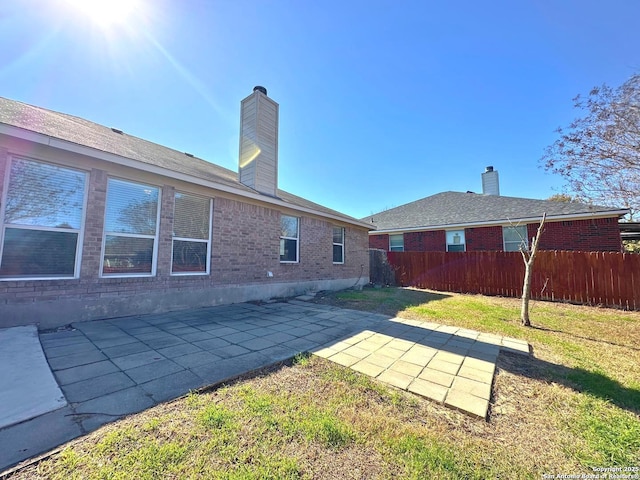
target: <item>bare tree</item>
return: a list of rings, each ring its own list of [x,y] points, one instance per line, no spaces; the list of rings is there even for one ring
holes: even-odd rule
[[[538,228],[536,234],[533,238],[530,247],[528,247],[522,242],[520,249],[525,265],[525,273],[523,287],[521,313],[521,324],[524,326],[531,326],[529,315],[529,303],[531,295],[531,288],[533,267],[535,259],[539,246],[539,242],[543,232],[546,219],[546,213],[544,213]]]
[[[576,199],[570,195],[565,193],[558,193],[550,196],[547,200],[556,202],[561,203],[579,203],[579,200]]]
[[[561,175],[567,180],[569,188],[580,201],[609,206],[631,208],[630,221],[633,217],[634,213],[640,211],[640,74],[634,74],[618,88],[614,89],[606,85],[593,88],[587,97],[578,96],[573,99],[575,107],[585,112],[584,116],[575,120],[567,127],[558,129],[559,138],[547,148],[541,160],[545,169]]]
[[[60,228],[67,228],[67,219],[78,217],[82,208],[85,177],[82,173],[61,172],[63,169],[38,162],[19,160],[12,161],[9,182],[9,192],[7,196],[5,208],[5,222],[16,224],[33,224],[51,226],[59,224]]]
[[[121,227],[127,227],[125,231],[129,233],[147,234],[152,235],[156,233],[157,214],[158,202],[157,197],[149,200],[132,200],[118,211],[118,222]]]

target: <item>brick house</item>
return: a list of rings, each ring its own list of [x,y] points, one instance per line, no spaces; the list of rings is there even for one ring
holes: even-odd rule
[[[278,106],[260,86],[250,95],[242,101],[239,168],[237,173],[198,158],[77,117],[2,98],[0,102],[0,328],[32,323],[46,329],[78,321],[297,295],[312,290],[340,289],[368,283],[368,224],[278,189]]]
[[[622,246],[618,221],[628,210],[574,203],[499,196],[498,172],[488,166],[482,176],[483,194],[455,192],[451,191],[439,193],[362,219],[377,229],[369,233],[369,247],[391,251],[517,251],[523,241],[526,245],[535,234],[543,213],[547,214],[547,221],[539,248],[546,250],[620,251]]]

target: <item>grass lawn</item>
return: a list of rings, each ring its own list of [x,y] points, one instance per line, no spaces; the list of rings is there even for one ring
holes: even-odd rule
[[[407,393],[388,388],[364,376],[319,358],[305,356],[209,391],[189,395],[106,426],[64,447],[60,452],[15,474],[12,478],[82,479],[179,478],[261,479],[406,478],[531,478],[540,479],[544,475],[595,473],[593,467],[640,467],[640,313],[537,302],[532,302],[531,317],[534,328],[519,327],[519,300],[387,288],[340,292],[323,296],[318,302],[468,328],[525,339],[533,346],[533,358],[504,354],[499,356],[488,422],[478,420]]]

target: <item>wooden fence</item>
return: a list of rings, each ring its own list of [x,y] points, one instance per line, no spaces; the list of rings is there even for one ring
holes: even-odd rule
[[[590,305],[599,305],[640,311],[640,254],[599,252],[539,251],[534,264],[531,295],[535,299],[561,301]],[[521,297],[524,272],[524,264],[520,252],[481,251],[477,252],[387,252],[387,258],[395,273],[396,284],[434,290],[515,297]]]

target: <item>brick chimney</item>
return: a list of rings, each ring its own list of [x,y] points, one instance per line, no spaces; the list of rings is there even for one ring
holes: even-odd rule
[[[268,97],[266,88],[259,86],[253,88],[253,93],[241,101],[241,114],[239,160],[239,182],[264,194],[277,196],[278,150],[278,104]]]
[[[484,173],[482,173],[482,193],[485,195],[493,195],[500,196],[499,187],[499,179],[498,172],[494,170],[493,166],[487,166]]]

